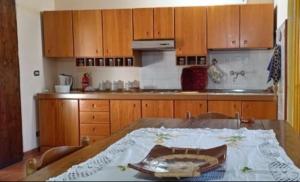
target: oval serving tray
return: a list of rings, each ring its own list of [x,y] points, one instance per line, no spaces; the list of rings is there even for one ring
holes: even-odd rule
[[[217,168],[225,162],[226,158],[227,150],[227,146],[225,145],[209,149],[178,148],[171,148],[160,145],[155,145],[151,150],[145,159],[138,163],[134,164],[128,164],[128,167],[139,171],[146,174],[161,178],[168,177],[173,177],[177,178],[186,177],[194,177],[199,176],[203,173],[210,171]]]

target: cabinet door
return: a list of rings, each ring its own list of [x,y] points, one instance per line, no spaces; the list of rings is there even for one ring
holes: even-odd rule
[[[127,56],[129,57],[133,56],[133,52],[131,46],[132,40],[133,40],[132,17],[132,10],[130,9],[118,9],[113,10],[104,10],[102,11],[103,19],[103,38],[104,56],[107,57],[119,57],[117,56],[123,57]]]
[[[153,39],[153,8],[143,8],[141,9],[134,9],[133,12],[133,16],[134,36],[134,40],[151,39]]]
[[[38,111],[39,124],[40,142],[40,146],[45,147],[52,147],[56,146],[55,139],[56,132],[57,110],[57,101],[55,100],[39,100],[38,103],[39,113]]]
[[[277,103],[274,101],[242,101],[242,118],[245,119],[269,119],[273,120],[277,119]]]
[[[273,4],[257,4],[255,5],[245,5],[241,6],[240,19],[241,17],[240,26],[240,47],[243,48],[272,48],[273,46],[274,28],[274,13],[273,8],[274,10]]]
[[[79,138],[79,119],[78,106],[79,108],[78,100],[57,100],[57,110],[56,131],[54,137],[55,137],[55,141],[57,146],[67,145],[68,146],[76,146],[80,145]]]
[[[174,20],[174,8],[154,8],[154,39],[174,39],[174,27],[175,29]]]
[[[207,102],[205,101],[186,100],[185,100],[181,100],[179,101],[175,101],[175,118],[180,118],[184,119],[188,118],[189,114],[191,116],[196,116],[205,113],[207,113]]]
[[[99,10],[87,10],[85,11],[74,11],[73,14],[73,18],[74,40],[74,51],[75,57],[99,57],[103,56],[102,37],[102,18],[101,11]]]
[[[143,100],[142,103],[142,117],[145,118],[149,117],[151,118],[155,117],[160,118],[173,118],[173,101],[151,100]]]
[[[207,55],[206,26],[206,7],[182,7],[180,8],[175,8],[175,28],[176,50],[176,55]]]
[[[208,112],[211,112],[224,114],[228,116],[235,117],[236,115],[236,113],[241,113],[241,101],[208,101]]]
[[[239,6],[210,6],[212,7],[208,7],[207,13],[208,39],[208,49],[212,49],[233,48],[239,48],[239,23],[240,11]]]
[[[56,57],[61,58],[68,57],[72,57],[74,56],[73,49],[73,38],[72,15],[72,11],[49,11],[47,12],[43,12],[42,16],[43,20],[43,26],[44,48],[44,55],[47,57]]]
[[[141,118],[141,101],[137,100],[111,100],[110,104],[111,112],[111,133],[114,133],[126,127],[131,124],[131,123],[136,121]]]

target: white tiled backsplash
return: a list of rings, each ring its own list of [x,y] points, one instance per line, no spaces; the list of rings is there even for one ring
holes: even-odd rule
[[[144,52],[142,56],[142,67],[132,68],[125,68],[117,67],[119,68],[105,67],[76,67],[74,61],[63,61],[57,62],[57,74],[64,73],[73,75],[75,88],[81,88],[81,83],[80,83],[82,75],[86,72],[90,73],[92,78],[92,86],[98,89],[99,82],[106,80],[121,80],[128,81],[139,80],[141,88],[173,89],[181,89],[180,78],[183,67],[177,66],[176,65],[175,51],[163,51],[159,52]],[[218,61],[218,67],[226,74],[224,81],[219,84],[213,83],[209,78],[208,87],[206,88],[215,89],[264,89],[271,85],[266,83],[268,75],[267,67],[273,52],[272,50],[245,50],[243,51],[214,51],[209,53],[208,59],[211,60],[214,58]],[[229,75],[231,70],[236,71],[244,70],[246,74],[245,77],[241,76],[233,82],[233,76]]]
[[[267,67],[269,63],[270,59],[272,55],[272,50],[247,50],[243,51],[214,51],[209,53],[209,58],[210,62],[214,57],[218,62],[217,66],[225,73],[225,77],[224,81],[219,84],[214,83],[209,78],[208,87],[206,88],[215,89],[263,89],[267,88],[271,84],[267,84],[267,80],[268,74]],[[180,80],[181,72],[183,67],[176,66],[175,57],[175,51],[169,51],[167,52],[148,52],[144,53],[142,58],[143,62],[143,66],[141,69],[141,73],[140,79],[142,88],[148,88],[173,89],[181,89]],[[236,71],[234,72],[245,70],[245,77],[240,76],[233,82],[233,76],[229,75],[231,70]]]

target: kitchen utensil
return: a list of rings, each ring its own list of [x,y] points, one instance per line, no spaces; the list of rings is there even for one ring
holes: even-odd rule
[[[208,69],[208,75],[213,82],[217,83],[221,83],[225,75],[223,71],[217,66],[217,61],[218,60],[214,59],[213,58],[212,63]]]

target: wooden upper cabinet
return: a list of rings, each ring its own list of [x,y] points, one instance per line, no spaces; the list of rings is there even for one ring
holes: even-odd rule
[[[208,7],[207,12],[208,44],[208,49],[212,49],[235,48],[239,48],[239,27],[240,7],[235,5],[236,6],[214,6]]]
[[[174,14],[174,8],[154,8],[154,39],[174,39],[174,21],[175,23]]]
[[[134,40],[153,39],[153,27],[154,21],[153,16],[153,8],[143,8],[141,9],[133,9],[133,18]]]
[[[273,4],[257,4],[253,5],[241,5],[240,16],[241,21],[240,26],[240,48],[272,48],[274,39],[274,9]]]
[[[208,112],[219,113],[229,116],[234,117],[236,117],[236,115],[238,112],[241,116],[241,101],[208,101]]]
[[[189,100],[176,100],[175,103],[175,118],[179,118],[186,119],[190,117],[194,117],[207,112],[207,103],[205,99],[205,101]]]
[[[179,8],[175,8],[175,30],[176,50],[176,54],[179,56],[184,55],[182,56],[191,55],[207,55],[207,43],[206,38],[207,40],[206,15],[206,7],[181,7]]]
[[[163,118],[173,118],[173,112],[174,114],[173,107],[173,101],[165,100],[143,100],[142,103],[142,117],[145,118],[150,118],[154,117]]]
[[[103,56],[102,35],[102,18],[101,11],[99,10],[87,10],[83,11],[73,11],[73,19],[74,39],[74,43],[75,57],[99,57]]]
[[[44,56],[54,58],[69,58],[74,56],[73,45],[73,30],[72,11],[45,11],[47,12],[43,12],[42,16],[43,22],[43,28],[44,50]]]
[[[116,9],[112,10],[102,10],[103,24],[103,38],[104,56],[107,57],[122,57],[129,56],[129,57],[133,56],[133,52],[131,47],[132,39],[133,41],[132,10],[130,9]]]
[[[245,119],[265,119],[276,120],[277,118],[277,102],[275,101],[242,101],[242,118]]]

